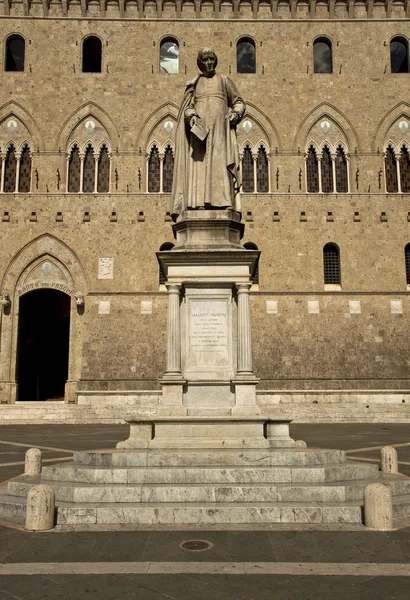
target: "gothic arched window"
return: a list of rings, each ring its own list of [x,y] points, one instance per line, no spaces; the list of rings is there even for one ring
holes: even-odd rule
[[[404,146],[402,146],[400,154],[400,176],[401,192],[406,193],[410,193],[410,157],[408,149]]]
[[[174,157],[172,149],[169,145],[165,151],[163,161],[163,193],[171,193],[172,189],[173,175],[174,161]]]
[[[76,193],[80,192],[80,176],[81,164],[80,160],[79,149],[76,144],[72,149],[70,155],[68,163],[68,184],[67,188],[68,192],[72,193]]]
[[[109,193],[110,173],[110,162],[108,149],[104,144],[101,149],[98,161],[97,187],[98,193]]]
[[[173,247],[174,249],[174,244],[170,243],[171,242],[167,242],[163,244],[162,244],[160,248],[160,252],[164,251],[168,251],[172,250]],[[166,279],[162,271],[160,265],[159,268],[159,285],[164,285],[166,280]]]
[[[12,35],[6,40],[5,59],[5,71],[24,71],[25,61],[25,41],[23,37],[19,35]]]
[[[261,146],[258,151],[256,168],[257,184],[257,192],[261,193],[265,193],[269,192],[269,170],[268,159],[267,154],[265,148]]]
[[[179,46],[178,41],[174,38],[169,38],[169,37],[162,40],[160,47],[160,73],[177,74],[179,73]]]
[[[316,152],[313,146],[310,146],[307,153],[306,163],[307,185],[307,191],[310,193],[318,193],[319,191],[318,161],[317,157]]]
[[[405,38],[401,37],[396,37],[391,40],[390,45],[390,53],[391,73],[409,73],[409,63],[408,42]]]
[[[323,193],[332,193],[334,188],[333,187],[333,174],[332,159],[329,148],[325,146],[322,153],[321,168],[321,185]]]
[[[393,149],[390,145],[386,150],[385,157],[385,166],[386,188],[387,193],[398,193],[398,183],[397,170],[396,159],[395,154]]]
[[[243,192],[248,193],[253,193],[255,189],[254,172],[253,159],[251,150],[249,146],[246,146],[244,149],[242,163],[242,174]]]
[[[82,49],[82,72],[87,73],[102,73],[102,44],[100,38],[96,36],[89,36],[84,39]]]
[[[237,73],[256,73],[256,51],[255,44],[253,40],[249,38],[241,38],[237,43],[236,49],[237,59]]]
[[[340,270],[340,253],[337,244],[329,243],[324,246],[323,251],[324,280],[324,285],[331,284],[336,285],[340,285],[341,281]]]
[[[336,153],[336,161],[335,165],[336,177],[336,192],[341,193],[348,193],[348,168],[346,156],[342,146],[338,146]]]
[[[405,246],[404,252],[405,254],[405,265],[406,277],[406,281],[407,285],[410,285],[410,243]]]
[[[19,165],[19,176],[18,191],[22,193],[26,193],[30,192],[31,184],[31,170],[32,162],[30,150],[28,146],[29,145],[25,145],[21,153]]]
[[[258,262],[255,271],[252,277],[252,284],[257,285],[259,284],[259,260]],[[258,250],[258,249],[257,245],[252,242],[248,242],[244,244],[244,248],[248,250]]]
[[[15,193],[16,189],[17,160],[16,159],[15,148],[12,144],[8,150],[6,155],[4,169],[4,189],[3,187],[5,193]]]
[[[160,192],[160,161],[158,149],[155,145],[151,151],[148,162],[148,192],[156,193]]]
[[[316,39],[313,44],[314,72],[315,73],[332,73],[332,46],[331,41],[327,38],[322,37]]]
[[[83,168],[83,182],[82,191],[85,193],[94,193],[95,189],[95,163],[93,147],[90,144],[86,149],[84,157]]]

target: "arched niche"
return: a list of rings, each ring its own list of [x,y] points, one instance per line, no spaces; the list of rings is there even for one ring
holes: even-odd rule
[[[342,132],[350,152],[356,148],[360,151],[362,146],[355,129],[353,125],[342,112],[335,107],[327,103],[322,103],[307,114],[299,126],[294,139],[293,146],[293,151],[303,150],[308,141],[309,133],[318,122],[319,125],[324,121],[328,121],[336,126]]]
[[[77,390],[81,372],[83,337],[84,298],[87,294],[88,282],[82,265],[76,254],[62,241],[49,234],[45,234],[31,241],[16,254],[6,270],[1,285],[1,292],[9,294],[10,306],[2,315],[0,326],[1,353],[0,372],[0,388],[7,401],[13,403],[17,397],[17,349],[19,321],[20,297],[38,290],[56,290],[70,297],[70,320],[68,377],[65,387],[65,401],[71,403],[76,402]]]

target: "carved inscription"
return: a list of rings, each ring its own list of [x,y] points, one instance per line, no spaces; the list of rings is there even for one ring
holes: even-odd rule
[[[225,364],[228,359],[229,352],[228,339],[228,307],[226,302],[217,300],[207,301],[194,301],[190,303],[190,338],[189,342],[191,359],[192,363],[198,366],[203,365],[211,365]]]
[[[67,285],[63,283],[52,281],[36,281],[38,282],[34,282],[21,286],[23,287],[17,290],[17,295],[19,296],[28,292],[38,289],[46,289],[44,288],[55,289],[61,291],[69,295],[73,295],[73,290]]]

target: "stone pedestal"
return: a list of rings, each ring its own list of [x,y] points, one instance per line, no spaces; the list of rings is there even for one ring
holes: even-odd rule
[[[168,299],[167,367],[162,379],[163,401],[158,414],[172,416],[187,414],[191,416],[255,416],[260,413],[256,403],[256,385],[258,381],[253,372],[250,309],[250,291],[253,275],[259,259],[259,251],[244,249],[240,243],[244,228],[239,214],[228,210],[190,210],[181,214],[173,227],[177,245],[170,251],[156,253],[166,280]]]
[[[117,449],[153,449],[157,448],[180,449],[188,448],[193,450],[203,448],[211,449],[270,448],[290,448],[295,446],[295,441],[289,437],[289,420],[270,420],[266,418],[256,416],[240,417],[229,416],[211,417],[196,417],[192,416],[180,417],[157,417],[129,421],[130,434],[128,439],[117,444]]]

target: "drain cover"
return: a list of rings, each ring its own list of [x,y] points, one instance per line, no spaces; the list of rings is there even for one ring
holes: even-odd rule
[[[180,546],[182,549],[190,551],[204,551],[210,549],[214,545],[210,542],[205,540],[188,540],[181,543]]]

